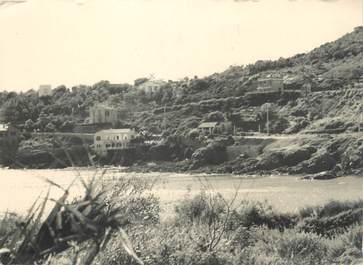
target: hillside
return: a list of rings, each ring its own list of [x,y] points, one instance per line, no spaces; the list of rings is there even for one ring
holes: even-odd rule
[[[120,115],[117,127],[129,126],[153,134],[163,134],[163,145],[151,148],[149,156],[163,159],[179,161],[209,154],[211,150],[221,150],[219,144],[215,145],[201,136],[196,129],[202,121],[217,121],[228,120],[232,122],[236,131],[262,130],[266,132],[266,120],[269,115],[269,128],[271,133],[288,134],[328,132],[340,133],[357,131],[361,122],[363,88],[356,85],[363,76],[363,27],[358,27],[338,40],[323,45],[305,54],[299,54],[289,58],[281,58],[275,61],[261,61],[245,66],[232,66],[221,73],[216,73],[206,77],[165,82],[161,89],[151,94],[140,90],[137,86],[148,80],[143,78],[135,80],[135,84],[112,84],[107,81],[101,81],[91,86],[82,85],[70,88],[60,86],[54,89],[51,96],[39,97],[37,91],[31,90],[23,93],[7,92],[0,92],[1,117],[4,122],[12,123],[25,132],[56,132],[72,132],[77,124],[87,123],[89,119],[89,110],[92,106],[102,103],[117,109]],[[277,95],[261,94],[257,97],[251,97],[250,92],[256,91],[256,80],[277,76],[283,78],[285,89],[296,92]],[[34,146],[28,134],[26,141],[21,142],[20,148]],[[311,88],[311,92],[306,94],[298,91],[304,91],[306,84]],[[42,139],[47,147],[52,140]],[[256,117],[247,121],[245,117]],[[65,140],[68,147],[73,145]],[[198,148],[208,148],[199,152]],[[20,159],[25,161],[28,157]]]
[[[246,92],[254,89],[253,81],[260,77],[276,74],[287,77],[285,81],[286,85],[295,89],[300,89],[303,84],[310,83],[313,91],[343,90],[363,74],[363,27],[357,27],[353,32],[349,33],[337,40],[323,45],[306,54],[299,54],[290,58],[281,58],[276,61],[258,61],[253,64],[245,66],[232,66],[224,72],[213,74],[204,78],[194,78],[185,84],[185,80],[177,81],[169,81],[161,91],[150,97],[140,93],[133,85],[123,84],[112,85],[107,81],[102,81],[92,86],[78,86],[71,89],[61,86],[55,89],[51,98],[42,99],[37,97],[36,91],[32,90],[24,93],[0,92],[0,101],[3,121],[15,123],[19,128],[46,130],[70,130],[74,124],[86,121],[89,107],[99,102],[105,102],[127,112],[126,120],[136,125],[147,125],[146,119],[139,118],[140,114],[134,112],[147,111],[160,107],[182,105],[187,113],[188,103],[206,100],[238,96],[243,96]],[[292,110],[296,110],[297,106],[303,107],[302,99],[295,101],[282,102],[281,113],[289,116]],[[211,102],[206,109],[197,110],[194,114],[200,118],[209,111],[219,110],[224,111],[230,110]],[[321,113],[321,116],[334,116],[338,110],[329,110],[328,106],[322,113],[315,107],[313,111]],[[178,89],[180,93],[176,96],[170,93],[170,88]],[[355,110],[354,103],[350,102],[347,108],[354,112]],[[320,105],[313,96],[309,100],[313,104]],[[174,113],[182,118],[186,116],[179,112]],[[339,107],[344,108],[344,102],[340,101]],[[332,98],[336,94],[329,94],[328,98]],[[354,100],[353,93],[350,101]],[[335,96],[340,97],[339,93]]]

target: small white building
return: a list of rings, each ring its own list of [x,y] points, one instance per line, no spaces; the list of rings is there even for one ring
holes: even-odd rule
[[[127,148],[130,146],[130,142],[137,136],[136,130],[125,128],[127,129],[114,129],[102,130],[98,132],[94,135],[94,149],[97,154],[103,156],[107,155],[107,151],[112,150],[119,150]]]
[[[218,122],[205,122],[201,123],[198,127],[198,128],[201,133],[208,134],[212,134],[216,131],[218,124]]]
[[[222,122],[205,122],[201,123],[198,127],[199,132],[205,135],[218,134],[227,134],[232,133],[232,123],[229,121],[224,121]]]
[[[142,83],[136,87],[138,90],[142,90],[143,91],[147,94],[151,94],[157,92],[164,86],[168,83],[162,80],[149,80],[147,81]]]
[[[40,85],[38,91],[38,96],[41,97],[52,96],[52,90],[51,85]]]

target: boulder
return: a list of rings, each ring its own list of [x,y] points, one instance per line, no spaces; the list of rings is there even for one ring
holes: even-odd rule
[[[336,158],[326,150],[324,149],[323,149],[313,155],[305,164],[305,172],[312,173],[316,173],[324,171],[332,170],[335,166],[337,163]]]
[[[212,142],[206,146],[198,149],[192,154],[191,158],[192,162],[191,169],[195,169],[202,166],[207,165],[215,165],[220,164],[226,161],[227,160],[227,156],[226,147],[224,144],[217,142]]]
[[[292,166],[296,165],[301,162],[309,159],[310,158],[312,153],[316,152],[316,150],[315,148],[307,147],[301,147],[303,148],[295,149],[291,149],[284,153],[284,164],[288,166]]]
[[[262,155],[261,159],[257,162],[256,167],[256,169],[261,170],[270,170],[275,169],[284,165],[284,156],[283,152],[277,151],[275,152],[270,152],[266,154]]]
[[[342,166],[344,170],[349,170],[361,168],[363,167],[363,146],[358,146],[354,144],[354,145],[349,146],[342,155],[341,159],[342,163]]]
[[[317,173],[309,175],[308,175],[302,178],[302,179],[317,180],[327,180],[332,179],[337,177],[336,173],[333,171],[325,171]]]
[[[266,170],[271,170],[282,167],[289,167],[294,166],[303,161],[307,160],[312,156],[310,155],[316,151],[314,148],[306,147],[302,148],[282,149],[273,151],[263,154],[260,160],[256,166],[257,169]]]

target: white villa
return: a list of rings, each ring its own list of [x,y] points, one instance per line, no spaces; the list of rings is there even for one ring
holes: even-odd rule
[[[165,81],[161,80],[149,80],[143,83],[142,83],[136,87],[138,90],[142,90],[143,91],[147,94],[151,94],[157,92],[164,86],[167,84]]]
[[[94,146],[95,152],[99,155],[103,156],[107,155],[107,151],[112,150],[120,150],[129,147],[130,141],[136,137],[137,133],[132,129],[114,129],[102,130],[94,134]]]
[[[52,96],[52,89],[51,85],[40,85],[38,91],[38,96],[41,97]]]

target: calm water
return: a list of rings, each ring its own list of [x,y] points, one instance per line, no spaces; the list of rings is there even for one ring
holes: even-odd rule
[[[154,193],[160,197],[164,209],[169,209],[176,202],[182,199],[188,194],[197,194],[203,187],[213,192],[219,192],[228,197],[232,196],[238,189],[238,198],[262,201],[266,200],[273,206],[281,211],[294,211],[303,206],[321,204],[331,199],[344,200],[363,199],[363,177],[346,177],[324,181],[304,181],[295,176],[270,176],[255,178],[231,175],[200,175],[165,173],[124,173],[112,168],[106,175],[105,179],[112,177],[132,176],[151,179],[155,181]],[[86,169],[76,170],[72,169],[54,170],[18,170],[0,169],[0,212],[6,211],[7,209],[21,213],[25,212],[39,195],[44,197],[50,187],[42,178],[48,178],[64,187],[68,185],[74,179],[78,172],[86,178],[94,174],[95,169]],[[82,186],[79,182],[71,190],[72,196],[82,195]],[[63,192],[52,186],[50,192],[52,198],[58,198]]]

